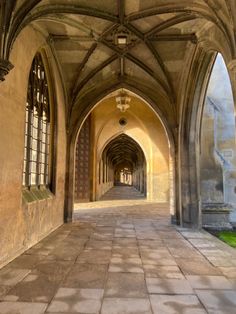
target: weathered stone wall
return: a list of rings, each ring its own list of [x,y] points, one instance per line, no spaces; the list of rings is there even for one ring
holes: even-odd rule
[[[230,203],[231,204],[236,205],[235,189],[236,185],[236,156],[235,133],[234,104],[231,85],[227,69],[222,56],[218,53],[211,75],[207,91],[203,115],[201,141],[201,197],[203,203],[220,202]]]
[[[1,218],[0,233],[0,266],[2,266],[31,246],[37,242],[63,223],[65,164],[66,140],[65,123],[64,100],[57,70],[52,56],[42,35],[37,31],[32,28],[27,27],[20,35],[14,45],[11,55],[11,61],[14,65],[14,68],[6,78],[4,82],[0,84],[0,102],[1,106],[0,115],[0,151],[0,214]],[[55,148],[54,156],[51,167],[54,169],[53,192],[49,193],[47,199],[36,200],[32,202],[23,202],[22,197],[22,177],[24,146],[25,113],[28,77],[32,61],[37,51],[45,46],[53,84],[56,96],[53,104],[55,111],[56,123],[54,144]]]

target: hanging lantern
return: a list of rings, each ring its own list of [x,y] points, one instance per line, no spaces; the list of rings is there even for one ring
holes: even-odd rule
[[[131,100],[131,98],[122,88],[122,90],[116,98],[117,108],[120,109],[121,112],[125,112],[130,106],[129,104]]]

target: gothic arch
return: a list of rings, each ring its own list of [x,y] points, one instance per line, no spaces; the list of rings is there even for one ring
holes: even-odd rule
[[[74,174],[74,164],[75,144],[80,130],[84,122],[92,110],[109,94],[119,89],[120,88],[124,88],[140,97],[144,101],[146,105],[150,107],[160,121],[165,131],[169,144],[169,148],[171,175],[171,212],[173,220],[176,221],[176,215],[177,210],[175,202],[176,201],[175,192],[176,187],[175,182],[175,138],[172,133],[171,129],[168,125],[168,123],[154,102],[148,97],[134,87],[124,84],[120,85],[114,86],[110,89],[108,89],[92,101],[89,105],[85,107],[84,111],[77,115],[77,122],[74,126],[73,131],[69,131],[69,140],[67,160],[67,164],[68,170],[67,169],[66,192],[67,196],[66,197],[67,200],[65,208],[65,220],[67,221],[72,219],[73,208]]]

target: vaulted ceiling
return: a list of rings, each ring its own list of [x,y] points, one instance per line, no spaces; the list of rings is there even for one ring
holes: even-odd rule
[[[108,143],[104,150],[105,155],[108,159],[113,165],[115,167],[118,165],[122,163],[122,164],[126,163],[131,166],[129,167],[132,169],[140,163],[142,165],[145,160],[145,158],[142,150],[138,143],[135,141],[130,137],[125,134],[122,134],[117,137]]]
[[[111,83],[118,84],[127,83],[135,87],[139,87],[155,98],[166,115],[176,115],[176,110],[175,106],[179,91],[179,86],[182,82],[183,74],[201,38],[215,30],[224,36],[229,45],[233,57],[235,53],[234,15],[235,5],[235,0],[111,0],[18,0],[14,9],[14,18],[11,22],[10,38],[12,38],[12,43],[22,29],[28,25],[32,25],[46,36],[51,47],[60,69],[71,114],[84,95],[90,95],[98,89],[105,90]],[[118,44],[118,38],[126,37],[126,43]]]

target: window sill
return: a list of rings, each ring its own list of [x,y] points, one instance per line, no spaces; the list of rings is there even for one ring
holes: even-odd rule
[[[41,187],[36,186],[32,186],[28,189],[29,188],[24,188],[22,191],[22,192],[23,203],[29,203],[42,200],[48,199],[52,199],[53,197],[53,195],[51,191],[45,186],[39,186]]]

